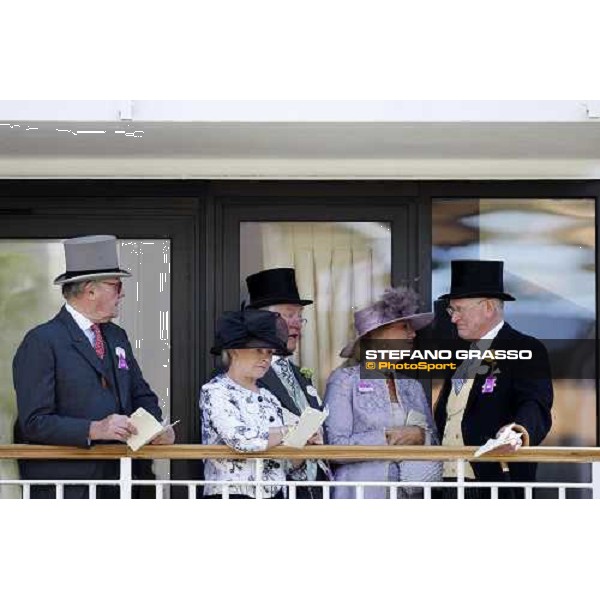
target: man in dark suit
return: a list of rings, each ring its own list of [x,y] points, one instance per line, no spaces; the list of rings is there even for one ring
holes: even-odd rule
[[[301,299],[297,287],[294,268],[276,268],[262,271],[251,275],[246,278],[249,295],[248,308],[268,310],[279,313],[287,323],[289,336],[287,346],[289,351],[293,353],[296,349],[302,334],[302,327],[306,320],[302,316],[304,306],[312,304],[312,300]],[[286,410],[298,417],[307,406],[321,410],[322,404],[317,391],[309,377],[305,376],[298,367],[287,357],[273,357],[272,366],[258,382],[259,385],[266,388],[276,396]],[[309,461],[307,471],[309,479],[324,481],[330,478],[329,466],[323,461]],[[297,498],[322,498],[322,490],[316,487],[297,487]]]
[[[28,332],[18,349],[13,362],[13,376],[17,399],[18,414],[16,441],[23,443],[61,445],[87,447],[100,442],[125,442],[136,430],[129,417],[140,406],[160,420],[161,414],[157,397],[143,378],[125,331],[110,321],[118,315],[119,303],[124,296],[121,278],[131,275],[118,267],[115,236],[88,236],[64,241],[67,271],[55,279],[54,283],[61,286],[66,303],[54,318]],[[100,480],[119,479],[118,461],[94,460],[22,460],[19,465],[22,478],[28,480],[80,479]],[[55,496],[54,485],[33,485],[31,497],[50,498]],[[64,496],[71,498],[88,497],[86,486],[65,485]],[[118,497],[118,488],[99,485],[97,497]],[[174,431],[170,428],[152,443],[169,444],[174,442]]]
[[[536,339],[514,330],[504,319],[504,301],[513,301],[514,297],[503,290],[503,263],[499,261],[479,261],[465,260],[451,262],[452,276],[451,291],[439,298],[448,301],[448,312],[460,338],[471,341],[472,348],[480,351],[500,349],[530,350],[534,358],[526,371],[522,363],[517,365],[506,360],[491,361],[467,360],[459,365],[453,377],[445,380],[435,410],[435,421],[444,446],[479,446],[496,437],[507,427],[522,434],[521,440],[502,446],[499,452],[515,452],[521,444],[538,446],[550,431],[553,394],[548,357],[544,346]],[[504,481],[504,476],[500,463],[474,462],[467,464],[465,477],[481,481]],[[510,481],[535,481],[536,464],[511,462],[508,467]],[[445,463],[444,476],[450,480],[456,477],[454,463]],[[486,489],[484,493],[471,495],[482,497],[490,492]],[[513,491],[506,494],[501,491],[500,495],[514,495]]]

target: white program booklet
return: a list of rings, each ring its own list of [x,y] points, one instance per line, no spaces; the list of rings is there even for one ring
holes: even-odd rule
[[[324,410],[322,411],[307,407],[303,412],[296,426],[287,433],[283,440],[283,445],[295,448],[301,448],[305,446],[307,442],[319,429],[328,415],[328,411]]]
[[[137,434],[130,436],[127,442],[129,448],[134,452],[157,437],[169,428],[177,424],[180,421],[170,424],[163,425],[145,409],[140,406],[130,417],[137,430]]]
[[[506,428],[499,437],[493,439],[489,439],[485,444],[477,449],[474,456],[478,457],[499,447],[512,442],[517,443],[521,440],[522,433],[518,433],[511,428]]]

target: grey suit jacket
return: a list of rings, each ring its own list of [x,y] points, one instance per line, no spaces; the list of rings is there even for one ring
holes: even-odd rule
[[[28,332],[16,353],[13,363],[13,376],[17,399],[18,417],[16,440],[22,443],[48,444],[87,447],[90,422],[100,420],[113,413],[129,415],[139,407],[143,407],[158,419],[162,417],[157,397],[143,378],[125,331],[113,323],[102,324],[101,328],[107,352],[104,362],[99,359],[89,341],[64,306],[53,319]],[[118,472],[118,463],[114,461],[40,461],[20,461],[21,475],[27,479],[112,479]],[[117,346],[124,350],[127,368],[120,364],[116,352]]]

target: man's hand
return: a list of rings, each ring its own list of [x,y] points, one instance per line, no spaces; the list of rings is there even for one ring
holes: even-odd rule
[[[90,425],[89,436],[89,440],[115,440],[124,442],[132,435],[137,433],[137,429],[128,417],[124,415],[112,414],[107,417],[99,421],[92,421]]]
[[[175,439],[175,434],[173,426],[169,426],[165,431],[155,438],[150,442],[153,445],[170,445],[174,443]]]
[[[386,429],[385,433],[388,445],[423,445],[425,441],[425,431],[421,427],[415,426],[405,426]]]
[[[496,448],[494,452],[498,454],[506,454],[515,453],[523,444],[521,438],[514,438],[510,442]],[[497,438],[507,434],[507,430],[513,428],[514,422],[503,427],[497,432],[496,437]]]

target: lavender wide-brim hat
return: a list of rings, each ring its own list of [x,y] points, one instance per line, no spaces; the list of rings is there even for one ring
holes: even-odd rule
[[[384,326],[407,320],[415,331],[422,329],[431,323],[434,318],[434,312],[417,313],[418,299],[416,292],[407,288],[387,289],[381,299],[370,306],[354,313],[354,324],[357,335],[340,351],[340,357],[349,358],[354,355],[356,344],[368,334]]]

